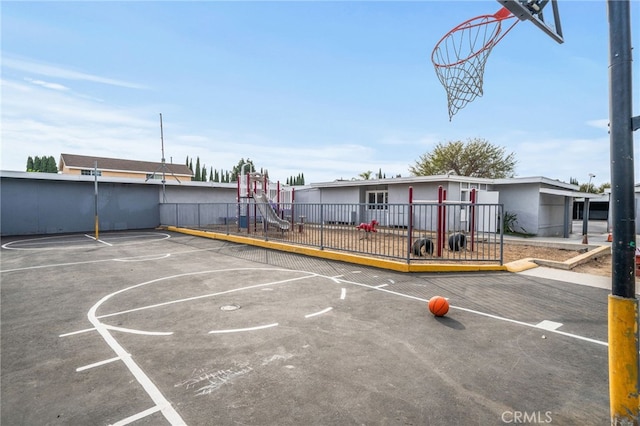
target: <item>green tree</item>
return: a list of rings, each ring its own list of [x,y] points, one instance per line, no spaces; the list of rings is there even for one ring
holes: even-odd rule
[[[364,180],[368,180],[371,179],[372,171],[368,170],[368,171],[363,172],[359,174],[359,177]]]
[[[604,193],[605,191],[605,189],[607,189],[611,188],[611,184],[609,183],[602,183],[598,188],[598,193]]]
[[[35,156],[33,162],[33,171],[37,172],[41,172],[42,168],[42,162],[39,156]]]
[[[425,176],[447,174],[453,174],[463,176],[487,178],[502,178],[513,177],[516,162],[514,153],[506,154],[505,148],[494,145],[483,139],[468,139],[466,143],[459,141],[452,141],[445,143],[438,143],[432,151],[424,154],[408,169],[413,176]]]
[[[207,172],[205,164],[203,162],[201,176],[201,181],[207,181]]]
[[[209,181],[212,182],[214,181],[214,174],[212,166],[210,169],[209,177]]]
[[[579,189],[580,192],[594,193],[598,193],[598,191],[593,183],[583,183],[585,184],[580,184]]]
[[[58,172],[58,168],[57,167],[56,162],[53,156],[49,156],[47,160],[46,171],[48,173],[56,173]]]
[[[243,166],[246,164],[248,168],[245,168],[245,173],[250,172],[255,172],[256,170],[255,166],[251,160],[247,158],[247,161],[243,157],[238,163],[236,166],[234,166],[231,172],[230,181],[237,181],[239,175],[242,171]]]
[[[198,155],[195,168],[195,176],[193,180],[196,181],[200,181],[201,179],[201,175],[200,160]]]
[[[31,172],[35,170],[34,167],[34,161],[32,157],[30,155],[27,160],[27,164],[26,169],[27,172]]]

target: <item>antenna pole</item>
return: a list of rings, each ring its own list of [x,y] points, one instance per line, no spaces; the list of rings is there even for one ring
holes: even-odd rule
[[[164,145],[163,132],[162,117],[162,113],[159,114],[160,118],[160,122],[161,144],[161,148],[162,156],[161,160],[162,166],[162,178],[163,198],[163,202],[166,202],[166,193],[165,184],[166,180],[165,171],[165,160]]]

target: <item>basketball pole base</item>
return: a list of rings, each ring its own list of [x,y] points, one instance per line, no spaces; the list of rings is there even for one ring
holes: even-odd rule
[[[638,425],[639,407],[640,401],[637,382],[638,370],[638,300],[634,298],[627,298],[609,294],[608,299],[608,323],[610,406],[611,426],[626,425]]]

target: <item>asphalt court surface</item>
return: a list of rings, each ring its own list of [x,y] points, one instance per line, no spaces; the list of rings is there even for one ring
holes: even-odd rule
[[[364,424],[369,425],[479,425],[522,424],[595,425],[609,423],[607,345],[607,290],[505,272],[405,274],[156,230],[103,233],[97,241],[90,235],[2,238],[1,265],[1,424],[12,425],[228,425]],[[449,298],[451,309],[445,318],[436,318],[428,313],[427,300],[437,294]]]

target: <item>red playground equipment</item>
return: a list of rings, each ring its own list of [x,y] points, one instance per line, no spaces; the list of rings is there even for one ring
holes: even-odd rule
[[[372,232],[377,232],[376,228],[374,227],[380,223],[376,220],[374,219],[369,223],[361,223],[355,228],[359,231],[361,230],[365,231],[365,237],[362,238],[368,238],[368,234]]]

